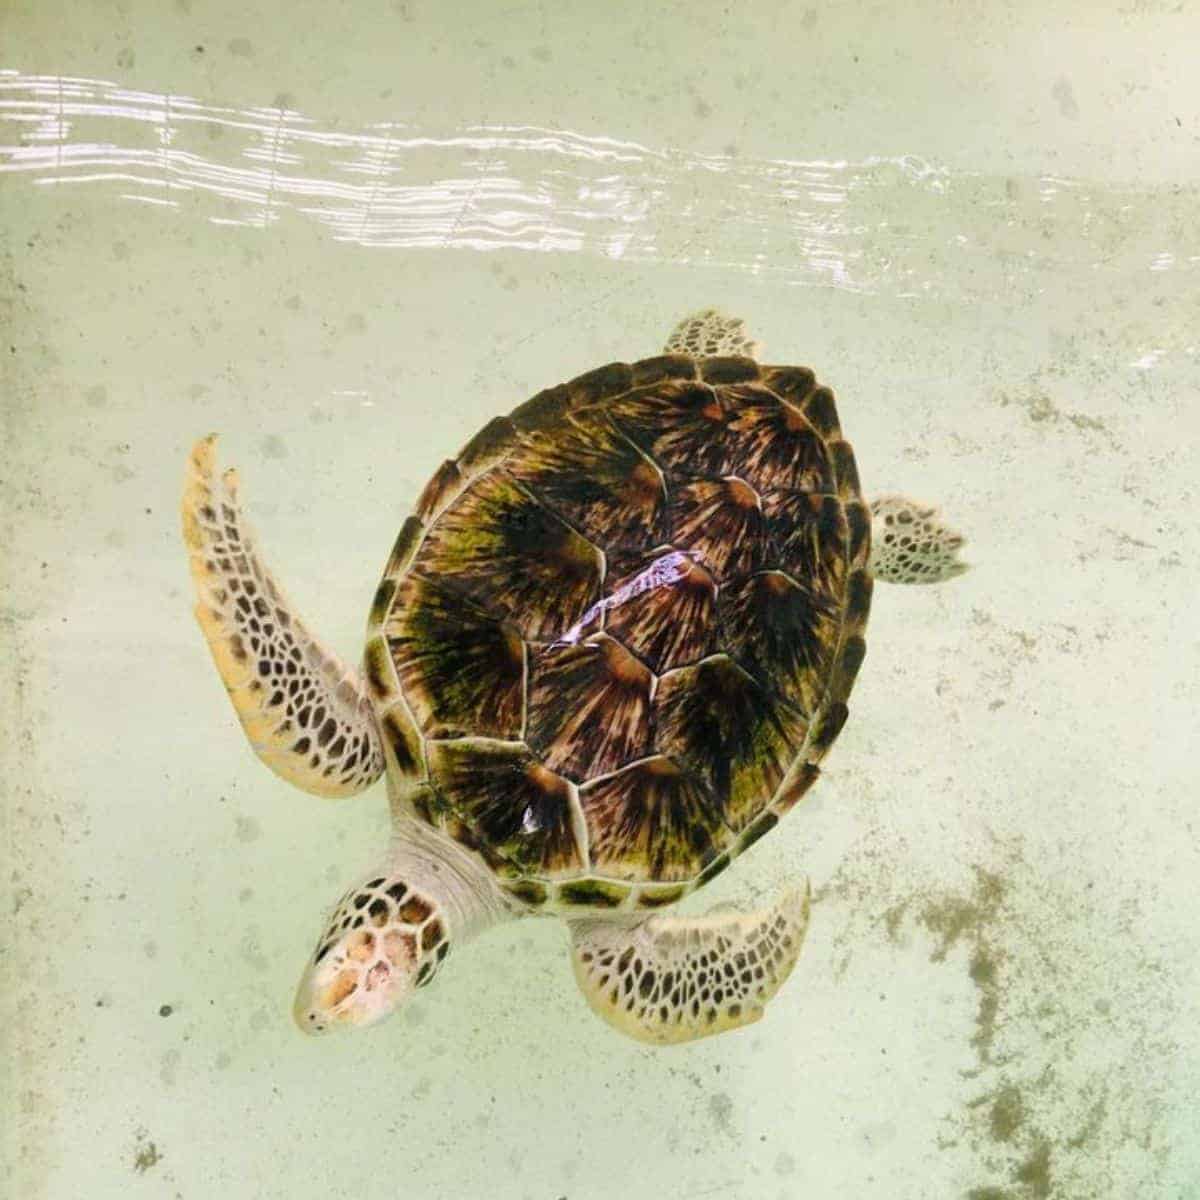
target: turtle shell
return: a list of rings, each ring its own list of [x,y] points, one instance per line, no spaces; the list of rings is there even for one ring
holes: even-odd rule
[[[777,822],[817,778],[819,762],[839,732],[865,645],[862,636],[870,604],[869,513],[861,497],[852,448],[841,436],[833,395],[806,368],[760,365],[750,359],[669,356],[609,365],[540,394],[489,424],[434,474],[399,536],[373,604],[365,663],[392,767],[417,813],[483,857],[510,895],[529,906],[646,908],[667,904],[713,877]]]

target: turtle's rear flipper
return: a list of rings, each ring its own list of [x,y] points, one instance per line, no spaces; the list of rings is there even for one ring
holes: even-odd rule
[[[970,566],[957,557],[967,539],[943,522],[938,507],[899,495],[886,495],[871,501],[872,523],[872,541],[869,566],[875,578],[884,582],[906,584],[943,582],[965,572]]]
[[[665,1044],[694,1040],[755,1022],[793,969],[802,947],[809,916],[808,889],[790,891],[772,908],[749,914],[726,912],[699,917],[655,916],[635,926],[599,919],[570,922],[576,980],[593,1010],[623,1033],[646,1042]]]
[[[758,359],[764,350],[763,344],[750,337],[742,319],[728,316],[715,309],[706,309],[688,316],[673,329],[664,348],[665,352],[685,354],[697,359],[717,357],[738,356]]]
[[[384,759],[363,681],[309,635],[262,561],[238,504],[236,472],[216,475],[215,435],[198,442],[190,457],[182,507],[183,532],[197,594],[196,615],[238,715],[255,752],[276,774],[309,792],[330,797],[353,795],[373,783],[384,770]]]

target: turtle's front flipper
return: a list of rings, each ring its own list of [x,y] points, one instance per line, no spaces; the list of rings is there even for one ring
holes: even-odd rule
[[[706,309],[688,316],[673,329],[664,348],[665,352],[685,354],[695,358],[741,356],[758,359],[765,346],[750,337],[742,319],[725,315],[715,309]]]
[[[965,572],[969,565],[957,557],[966,539],[942,521],[939,508],[899,495],[886,495],[872,501],[872,541],[869,566],[875,578],[884,582],[906,584],[943,582]]]
[[[570,922],[576,980],[593,1010],[622,1032],[641,1041],[663,1044],[689,1041],[755,1022],[788,976],[799,957],[810,914],[808,890],[789,892],[772,908],[749,914],[726,912],[699,917],[655,916],[635,926],[597,919]]]
[[[309,635],[262,561],[238,504],[236,472],[216,475],[215,435],[198,442],[190,458],[182,506],[183,530],[197,595],[196,615],[238,715],[255,752],[276,774],[309,792],[330,797],[353,795],[373,783],[384,770],[383,754],[363,681]]]

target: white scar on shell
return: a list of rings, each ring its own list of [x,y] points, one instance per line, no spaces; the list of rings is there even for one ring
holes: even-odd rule
[[[620,587],[615,592],[592,605],[572,627],[552,644],[552,648],[577,644],[588,626],[597,621],[602,614],[616,608],[649,591],[673,584],[684,578],[691,563],[700,561],[702,555],[697,551],[672,551],[655,560],[633,579]]]

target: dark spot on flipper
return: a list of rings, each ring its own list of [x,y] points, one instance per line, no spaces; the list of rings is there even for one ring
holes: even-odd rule
[[[432,906],[422,898],[412,895],[398,907],[398,917],[403,923],[415,926],[421,925],[433,912]]]

